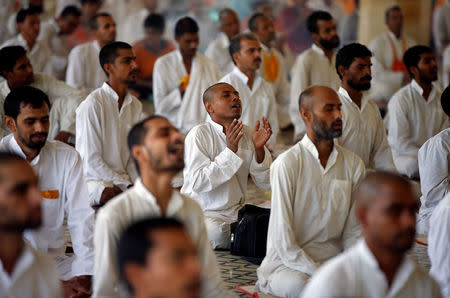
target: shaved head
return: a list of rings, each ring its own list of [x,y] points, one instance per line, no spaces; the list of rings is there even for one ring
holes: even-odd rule
[[[203,103],[210,102],[212,102],[214,98],[214,95],[219,91],[221,86],[231,86],[230,84],[223,82],[218,82],[220,83],[216,83],[207,88],[203,94]]]
[[[310,110],[311,111],[313,107],[313,102],[318,101],[328,98],[334,97],[339,99],[337,93],[331,88],[324,86],[311,86],[303,91],[300,95],[299,98],[299,107],[302,109]]]

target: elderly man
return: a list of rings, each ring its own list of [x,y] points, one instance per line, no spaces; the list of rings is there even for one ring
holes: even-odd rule
[[[270,153],[265,145],[271,135],[271,128],[269,122],[264,117],[254,123],[254,130],[242,123],[239,119],[241,117],[242,107],[238,92],[228,83],[217,83],[206,90],[203,97],[204,105],[209,115],[207,122],[194,127],[188,134],[185,141],[186,145],[186,167],[184,171],[184,184],[180,192],[187,194],[196,200],[203,209],[209,238],[213,248],[228,248],[230,244],[230,224],[237,219],[238,210],[245,204],[248,177],[249,173],[257,185],[264,189],[270,189],[269,178],[269,170],[272,159]]]
[[[342,116],[340,110],[341,104],[338,96],[332,88],[320,86],[313,86],[303,91],[299,98],[300,113],[307,126],[307,133],[300,142],[279,156],[272,165],[270,175],[272,191],[271,208],[267,244],[267,254],[257,272],[258,280],[255,290],[281,297],[299,297],[307,281],[322,263],[353,245],[361,234],[361,230],[354,213],[354,203],[352,192],[365,174],[364,164],[357,155],[336,144],[335,139],[342,134]]]

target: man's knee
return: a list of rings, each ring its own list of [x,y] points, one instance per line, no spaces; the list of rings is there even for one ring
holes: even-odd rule
[[[229,249],[230,245],[230,223],[227,221],[219,218],[205,217],[205,221],[208,237],[213,248],[214,249]]]
[[[269,282],[269,294],[281,297],[300,297],[301,293],[309,278],[309,276],[301,272],[287,268],[282,268],[284,269],[279,270],[272,275]]]

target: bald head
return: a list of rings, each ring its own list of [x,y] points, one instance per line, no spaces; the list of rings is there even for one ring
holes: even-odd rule
[[[302,109],[311,110],[313,109],[313,105],[316,101],[317,103],[326,101],[328,99],[333,99],[339,101],[339,98],[336,92],[332,89],[328,87],[324,86],[311,86],[303,91],[300,95],[299,100],[299,107]]]
[[[204,105],[206,102],[212,102],[214,99],[215,94],[216,94],[222,90],[222,87],[226,86],[230,86],[233,87],[230,84],[222,82],[221,82],[214,84],[207,88],[203,94],[203,101]]]

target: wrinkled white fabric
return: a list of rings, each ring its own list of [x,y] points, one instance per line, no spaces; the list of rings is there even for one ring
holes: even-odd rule
[[[232,60],[231,56],[229,52],[229,46],[230,42],[228,38],[224,32],[220,32],[215,40],[212,41],[208,46],[205,52],[205,56],[215,61],[219,68],[222,74],[226,74],[232,71],[234,67],[234,64]]]

